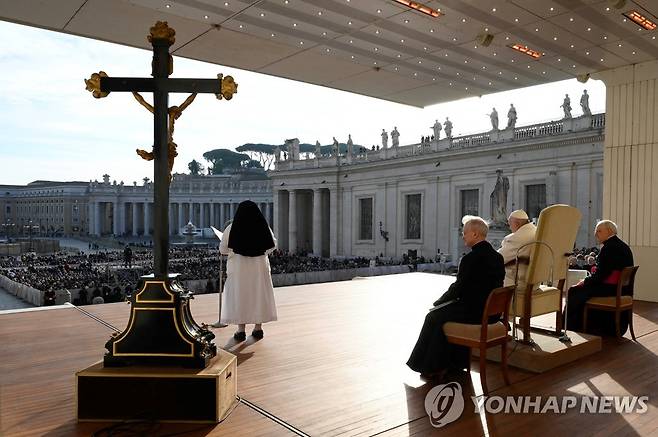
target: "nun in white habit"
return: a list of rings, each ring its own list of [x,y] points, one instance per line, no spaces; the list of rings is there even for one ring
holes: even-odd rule
[[[245,201],[240,203],[231,224],[226,227],[220,246],[220,253],[228,255],[227,266],[227,277],[222,298],[222,306],[221,323],[239,325],[234,335],[235,340],[242,341],[246,340],[245,324],[255,324],[252,336],[258,339],[263,338],[262,324],[268,322],[277,320],[277,315],[268,256],[276,247],[276,240],[258,206],[253,201]]]

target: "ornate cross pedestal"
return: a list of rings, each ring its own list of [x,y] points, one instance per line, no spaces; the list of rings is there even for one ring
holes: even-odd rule
[[[116,332],[106,344],[107,352],[104,358],[104,365],[110,367],[133,365],[172,365],[197,368],[203,368],[207,366],[210,359],[218,353],[213,341],[215,335],[195,322],[190,311],[190,301],[193,297],[192,293],[184,289],[176,280],[177,274],[170,274],[167,280],[155,279],[153,275],[144,276],[140,282],[139,290],[130,297],[131,311],[128,326],[122,333]]]

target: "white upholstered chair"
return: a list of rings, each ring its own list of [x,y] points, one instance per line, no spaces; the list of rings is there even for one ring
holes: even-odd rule
[[[562,299],[568,267],[568,258],[573,250],[581,219],[581,213],[577,208],[557,203],[542,210],[538,219],[535,243],[531,248],[525,284],[517,287],[510,312],[511,316],[520,318],[521,328],[524,342],[530,342],[530,317],[556,312],[556,334],[562,330]]]

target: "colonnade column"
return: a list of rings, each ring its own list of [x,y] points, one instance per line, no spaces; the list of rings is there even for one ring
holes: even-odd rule
[[[144,231],[143,235],[145,236],[149,236],[150,234],[150,226],[151,220],[149,206],[149,202],[143,202],[144,208]]]
[[[211,202],[209,205],[210,211],[210,226],[216,227],[215,216],[215,204]]]
[[[290,253],[297,253],[297,216],[296,205],[297,201],[296,190],[292,189],[289,192],[289,216],[288,221],[289,225],[289,229],[288,233],[289,239],[288,249]]]
[[[321,210],[321,190],[317,188],[313,190],[313,214],[312,227],[313,237],[312,241],[313,247],[313,252],[314,256],[321,257],[322,255],[322,243]]]
[[[330,231],[330,256],[333,257],[337,255],[338,249],[338,225],[339,227],[338,218],[338,187],[334,188],[330,188],[330,221],[329,225]]]
[[[179,202],[178,203],[178,228],[176,233],[179,235],[182,235],[182,229],[184,226],[183,205],[183,203]]]
[[[94,235],[99,236],[101,235],[102,227],[102,221],[101,202],[97,200],[94,204],[94,217],[95,215],[94,224]]]
[[[136,202],[132,202],[132,235],[134,236],[138,236],[139,221],[138,210],[138,203]]]

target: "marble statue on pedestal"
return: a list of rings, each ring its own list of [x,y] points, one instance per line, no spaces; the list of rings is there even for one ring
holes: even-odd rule
[[[392,147],[398,147],[399,145],[399,133],[396,126],[393,130],[391,133],[392,145]]]
[[[492,130],[497,131],[498,129],[499,123],[497,110],[494,108],[492,108],[492,112],[489,115],[492,127]]]
[[[568,119],[572,118],[571,109],[572,111],[570,99],[568,94],[565,94],[565,97],[561,106],[564,112],[564,119]]]
[[[495,186],[490,196],[491,206],[491,213],[492,225],[505,226],[507,222],[507,213],[506,209],[507,205],[507,200],[509,188],[509,179],[502,175],[502,170],[496,170],[497,178]]]
[[[333,137],[332,151],[332,155],[335,157],[339,155],[339,144],[335,137]]]
[[[588,116],[591,115],[591,111],[589,107],[589,96],[587,92],[587,90],[584,90],[580,100],[580,104],[584,115]]]
[[[442,126],[440,122],[438,122],[438,119],[437,119],[432,127],[434,134],[434,139],[438,141],[440,139],[440,135],[442,128]]]
[[[382,128],[381,139],[382,137],[382,146],[385,150],[388,146],[388,135],[384,128],[383,130]]]
[[[507,115],[508,117],[507,129],[513,129],[515,126],[517,119],[517,113],[515,108],[513,104],[511,104],[510,108]]]
[[[350,157],[354,156],[353,155],[354,150],[353,149],[353,142],[351,136],[351,134],[348,134],[347,149],[347,155]]]
[[[450,121],[448,117],[446,117],[446,119],[444,123],[443,124],[446,137],[446,138],[451,139],[452,137],[452,131],[453,125],[451,121]]]
[[[321,158],[321,147],[320,142],[316,140],[315,149],[315,158],[317,159]]]

